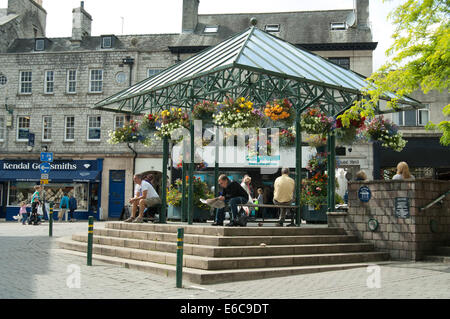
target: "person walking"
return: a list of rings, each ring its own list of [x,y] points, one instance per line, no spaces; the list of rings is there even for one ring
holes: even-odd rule
[[[230,206],[231,210],[230,223],[225,226],[245,226],[246,222],[241,224],[238,220],[238,204],[244,204],[248,202],[248,193],[241,186],[238,182],[232,181],[224,174],[219,176],[218,182],[220,186],[223,190],[223,193],[217,199],[223,201]],[[215,222],[211,225],[216,226],[222,226],[225,218],[225,207],[223,208],[217,209],[216,213]]]
[[[129,203],[132,204],[132,215],[127,219],[123,222],[143,223],[144,222],[143,218],[145,207],[151,207],[162,204],[160,198],[151,184],[144,180],[142,174],[136,174],[134,177],[134,182],[136,183],[135,192],[135,196],[129,200]],[[139,216],[136,218],[137,210],[139,207]]]
[[[416,178],[410,173],[409,167],[407,163],[402,161],[403,162],[399,162],[397,166],[397,170],[396,175],[394,175],[392,179],[395,180],[412,180]]]
[[[72,194],[69,199],[69,222],[74,222],[76,221],[73,216],[74,211],[77,209],[77,202],[76,198]]]
[[[251,178],[250,176],[246,174],[243,179],[241,183],[241,187],[247,192],[248,196],[248,203],[253,203],[252,194],[253,193],[251,187]],[[250,215],[250,211],[249,207],[243,207],[243,208],[248,216]]]
[[[21,221],[23,225],[26,225],[26,220],[27,222],[28,216],[27,207],[29,207],[29,205],[27,205],[26,201],[22,201],[20,204],[20,207],[19,214],[21,217]]]
[[[291,205],[293,201],[294,197],[293,197],[295,186],[295,181],[289,177],[289,168],[282,168],[282,175],[275,180],[274,185],[275,190],[274,191],[274,195],[273,202],[277,205]],[[280,218],[277,225],[282,227],[285,219],[286,214],[290,208],[280,208]],[[295,224],[294,223],[294,216],[292,216],[292,220],[291,225]]]
[[[58,221],[61,222],[62,222],[66,214],[67,209],[69,209],[69,199],[66,193],[65,192],[63,196],[61,199],[59,207],[60,209],[58,213]]]
[[[35,192],[33,193],[31,202],[32,206],[32,211],[28,223],[29,224],[33,223],[34,225],[38,225],[39,221],[38,212],[38,208],[42,203],[41,204],[40,194],[42,191],[42,186],[40,185],[36,185],[35,187],[34,185]]]

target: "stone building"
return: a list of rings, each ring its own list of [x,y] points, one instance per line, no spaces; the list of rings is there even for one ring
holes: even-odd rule
[[[241,14],[198,14],[199,0],[183,0],[182,31],[176,34],[106,35],[91,36],[93,18],[84,7],[83,0],[78,8],[73,9],[72,35],[64,38],[46,38],[46,14],[42,1],[24,0],[8,0],[8,8],[0,10],[0,105],[0,178],[0,217],[9,219],[18,212],[18,203],[30,197],[33,185],[40,181],[39,152],[46,150],[54,154],[47,197],[57,203],[64,191],[76,197],[79,203],[77,217],[84,218],[91,214],[104,219],[118,217],[125,201],[132,195],[133,173],[161,171],[161,146],[157,145],[147,148],[141,145],[111,145],[107,143],[109,131],[129,120],[129,116],[91,109],[95,103],[176,63],[249,27],[252,18],[257,27],[296,45],[312,51],[342,66],[366,76],[372,74],[372,53],[378,43],[372,41],[369,19],[368,0],[356,0],[354,9],[304,12]],[[371,170],[373,166],[373,146],[368,144],[354,147],[353,153],[345,155],[359,161],[359,167]]]

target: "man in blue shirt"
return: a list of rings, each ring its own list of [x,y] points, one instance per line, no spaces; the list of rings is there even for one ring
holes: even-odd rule
[[[60,221],[61,222],[66,213],[66,211],[69,207],[69,199],[66,193],[64,193],[64,195],[61,199],[59,207],[60,209],[58,215],[58,221]]]

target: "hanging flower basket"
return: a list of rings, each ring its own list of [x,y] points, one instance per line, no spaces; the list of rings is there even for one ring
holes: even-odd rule
[[[385,119],[381,116],[372,119],[367,125],[366,132],[367,135],[371,141],[380,141],[383,147],[390,148],[398,152],[399,152],[406,146],[406,142],[403,138],[402,133],[398,131],[398,127],[387,119]]]
[[[143,138],[139,132],[139,123],[135,121],[131,120],[131,121],[127,123],[122,127],[118,128],[115,130],[109,132],[109,137],[108,142],[109,144],[128,143],[133,143],[141,141]]]
[[[317,108],[308,108],[301,116],[301,125],[302,131],[311,134],[318,134],[323,135],[328,133],[334,128],[335,122],[333,117],[330,117]]]
[[[292,126],[295,119],[295,110],[292,106],[292,103],[287,99],[276,99],[272,101],[267,103],[264,109],[264,114],[269,120],[269,126],[275,127],[286,128]]]
[[[145,115],[142,118],[140,126],[140,129],[143,134],[146,133],[152,133],[156,132],[156,122],[158,118],[158,115],[150,113]]]
[[[321,205],[325,204],[327,200],[327,181],[328,177],[325,173],[317,172],[312,178],[302,179],[302,187],[300,199],[302,205],[307,205],[315,207],[315,209],[319,209]]]
[[[161,139],[168,137],[177,143],[183,139],[184,135],[182,135],[178,138],[173,138],[173,133],[178,129],[183,127],[187,129],[189,128],[189,115],[180,108],[176,109],[177,108],[171,108],[170,110],[166,110],[162,111],[160,116],[157,119],[155,124],[157,132],[154,134]]]
[[[358,114],[354,114],[351,119],[347,123],[343,123],[341,117],[337,118],[336,123],[336,139],[342,144],[349,145],[355,142],[359,134],[361,134],[364,130],[365,117]]]
[[[262,116],[261,111],[254,108],[252,102],[243,97],[234,100],[230,98],[219,104],[215,114],[213,116],[213,120],[214,124],[222,127],[231,128],[244,128],[259,127],[261,122]]]
[[[200,102],[195,105],[194,106],[192,112],[192,118],[196,120],[201,120],[204,127],[209,127],[213,125],[213,116],[214,114],[217,110],[218,106],[218,102],[214,101],[209,101],[205,100],[201,102]]]

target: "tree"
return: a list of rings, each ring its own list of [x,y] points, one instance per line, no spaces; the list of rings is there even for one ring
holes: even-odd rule
[[[368,78],[369,83],[365,90],[366,98],[355,103],[352,108],[343,114],[341,118],[344,124],[348,123],[358,112],[365,116],[373,116],[376,105],[385,92],[394,92],[399,97],[388,102],[388,107],[398,108],[398,100],[416,90],[422,90],[425,94],[432,90],[449,91],[450,59],[450,0],[406,0],[403,4],[399,5],[389,16],[395,27],[395,31],[392,37],[395,41],[386,53],[390,59],[378,70]],[[441,145],[450,145],[450,121],[444,121],[436,125],[428,124],[427,129],[438,129],[442,131]],[[443,108],[443,116],[450,116],[450,104]]]

